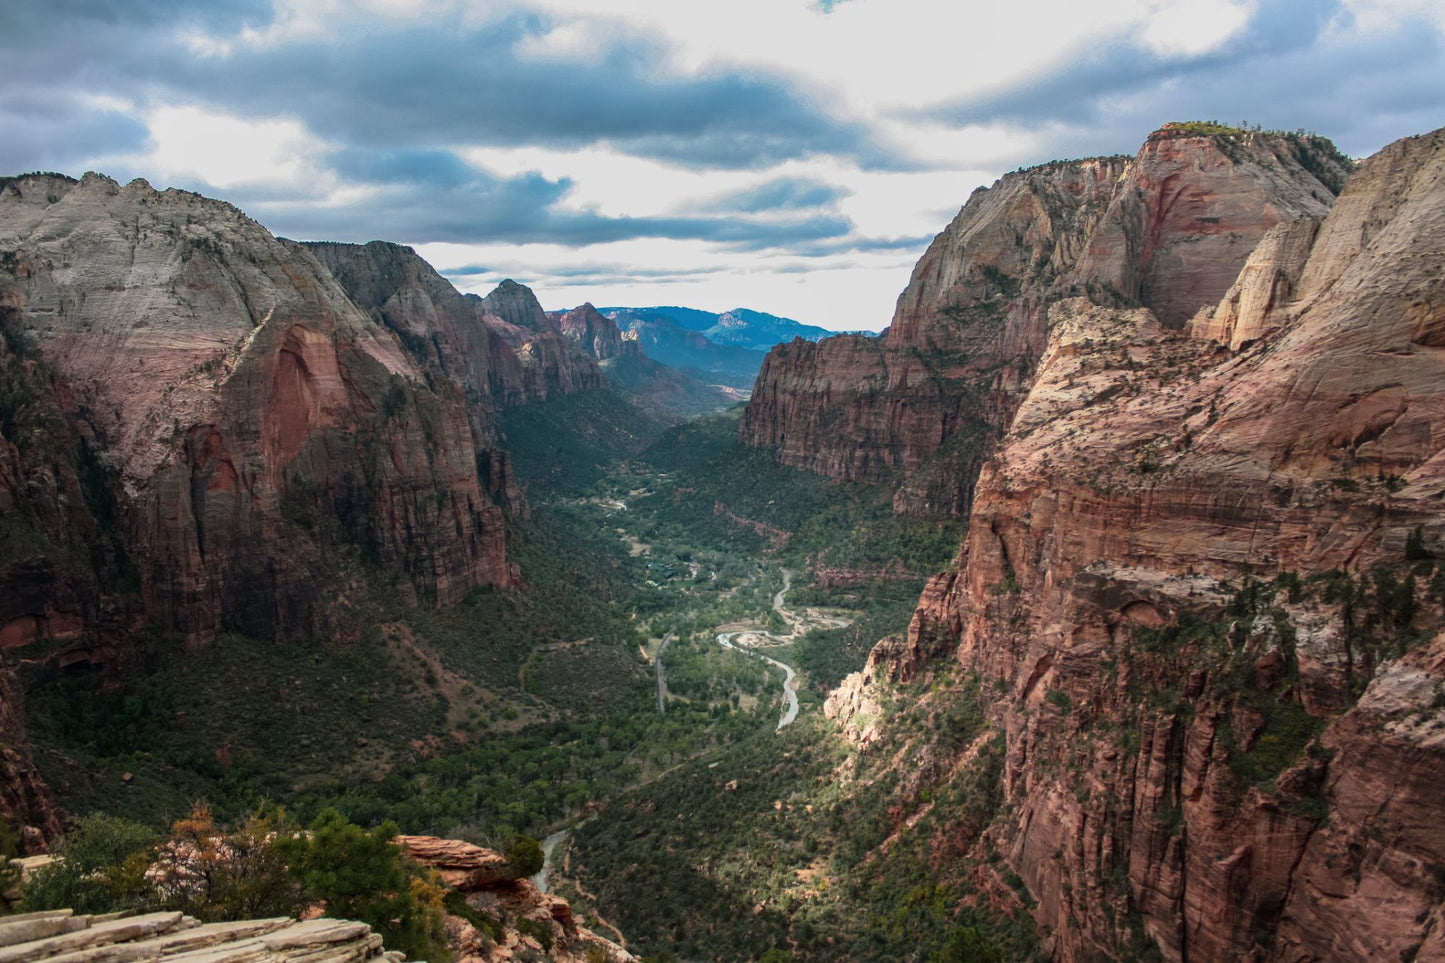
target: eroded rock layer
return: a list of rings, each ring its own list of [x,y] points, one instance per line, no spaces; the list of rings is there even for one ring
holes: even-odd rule
[[[899,484],[894,508],[908,514],[966,514],[972,490],[957,479],[972,479],[1019,405],[1045,344],[1049,304],[1081,294],[1100,304],[1149,307],[1172,328],[1223,297],[1261,237],[1278,223],[1325,215],[1350,166],[1326,140],[1262,133],[1195,135],[1186,127],[1166,127],[1151,135],[1136,156],[1058,162],[1011,174],[973,196],[920,260],[883,337],[844,336],[812,344],[796,342],[774,348],[761,371],[740,432],[745,443],[776,449],[779,461],[834,478]]]
[[[602,960],[611,963],[626,963],[635,959],[624,947],[600,936],[583,926],[566,900],[540,890],[531,880],[517,877],[501,853],[458,840],[427,836],[402,836],[397,839],[408,857],[435,870],[444,885],[462,895],[472,919],[454,915],[448,917],[449,944],[459,962],[487,963],[544,958],[562,963]]]
[[[94,455],[93,474],[115,505],[96,522],[125,549],[138,578],[145,614],[163,629],[197,641],[227,629],[261,637],[309,632],[325,617],[316,584],[339,546],[401,577],[404,592],[445,606],[477,586],[511,584],[498,497],[506,473],[492,470],[487,431],[468,411],[459,384],[432,379],[391,333],[358,308],[328,271],[303,247],[280,240],[227,204],[179,191],[156,192],[141,180],[124,186],[96,174],[78,182],[51,176],[12,178],[0,185],[0,288],[7,338],[45,366],[43,391]],[[102,623],[79,578],[80,589],[10,613],[0,630],[9,645],[57,635],[53,628],[71,617],[76,634],[98,631]],[[27,557],[51,558],[58,524],[48,523],[31,486],[25,494],[52,544],[36,541]],[[33,437],[6,440],[30,451],[22,457],[35,465]],[[71,484],[63,469],[50,471],[58,491]]]
[[[1006,739],[1001,818],[972,842],[978,853],[996,852],[1024,881],[1051,955],[1060,960],[1133,957],[1152,944],[1167,960],[1386,960],[1442,958],[1445,785],[1445,506],[1445,363],[1435,333],[1445,315],[1445,131],[1396,143],[1363,164],[1322,224],[1314,212],[1268,236],[1216,306],[1199,311],[1192,338],[1163,324],[1151,309],[1101,306],[1081,297],[1053,305],[1037,374],[980,481],[957,570],[938,577],[925,592],[906,641],[889,643],[829,704],[833,716],[853,720],[889,685],[928,675],[951,658],[981,681],[985,712]]]

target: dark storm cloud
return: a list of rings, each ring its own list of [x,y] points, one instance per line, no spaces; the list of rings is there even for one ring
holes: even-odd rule
[[[850,195],[851,191],[813,178],[786,177],[775,179],[759,185],[725,194],[705,203],[704,208],[710,211],[733,211],[752,213],[780,210],[793,210],[830,207]]]
[[[0,172],[78,167],[87,158],[145,150],[148,136],[142,123],[82,95],[99,94],[145,106],[194,104],[250,119],[293,118],[332,147],[323,162],[344,184],[374,187],[375,196],[358,210],[342,210],[269,188],[219,190],[202,182],[179,185],[227,197],[279,231],[303,237],[370,238],[379,229],[415,242],[508,240],[584,244],[638,237],[709,240],[748,250],[847,235],[853,224],[828,209],[844,192],[820,182],[787,178],[737,196],[735,207],[715,206],[675,217],[611,217],[558,206],[572,184],[534,174],[503,179],[475,169],[446,147],[461,145],[570,149],[596,144],[685,166],[758,168],[820,153],[846,154],[864,165],[889,164],[862,126],[838,122],[768,75],[727,72],[679,79],[661,69],[667,54],[652,38],[618,28],[605,34],[594,59],[541,59],[524,51],[552,26],[539,16],[519,15],[480,25],[445,18],[398,28],[394,21],[345,22],[325,35],[262,45],[236,38],[243,27],[264,28],[272,18],[268,4],[255,2],[197,5],[179,0],[144,0],[124,6],[68,0],[51,4],[7,4],[0,8],[0,51],[9,75],[0,88],[0,118],[8,135],[0,146]],[[196,37],[232,42],[227,53],[201,53]],[[752,216],[771,209],[792,213],[783,219]]]
[[[817,153],[842,153],[870,159],[877,154],[861,127],[837,121],[801,99],[779,81],[765,76],[731,73],[689,78],[669,78],[662,69],[667,53],[645,36],[616,32],[594,62],[539,59],[525,55],[523,45],[545,35],[551,25],[537,16],[515,16],[479,27],[443,22],[383,32],[352,31],[273,47],[239,47],[230,57],[188,61],[175,79],[240,112],[257,103],[283,103],[320,134],[350,144],[377,146],[431,144],[543,145],[567,149],[603,141],[632,153],[693,165],[756,167]]]
[[[502,178],[471,166],[449,152],[437,150],[381,151],[352,150],[333,158],[335,169],[350,185],[370,187],[374,193],[362,203],[336,207],[319,201],[308,204],[270,190],[231,189],[225,196],[275,232],[295,237],[361,241],[373,238],[381,224],[390,236],[416,243],[444,242],[465,243],[495,242],[582,245],[642,238],[712,241],[744,251],[846,238],[855,228],[849,219],[829,212],[765,218],[712,213],[656,217],[613,216],[570,208],[561,203],[571,186],[569,180],[552,180],[535,173]],[[202,193],[222,193],[202,184]]]
[[[1263,4],[1244,31],[1212,52],[1196,57],[1163,57],[1127,40],[1116,42],[1092,59],[1076,62],[1010,90],[927,110],[923,115],[952,124],[1003,123],[1029,128],[1048,124],[1063,125],[1065,133],[1049,138],[1050,157],[1021,155],[1013,160],[1024,165],[1057,158],[1119,152],[1132,153],[1144,134],[1168,120],[1215,119],[1228,123],[1247,121],[1271,128],[1312,130],[1333,138],[1346,153],[1369,153],[1405,132],[1423,132],[1439,125],[1445,103],[1445,58],[1438,31],[1429,25],[1405,22],[1378,34],[1347,34],[1330,30],[1331,24],[1348,27],[1350,14],[1338,3],[1287,0]]]
[[[244,0],[198,5],[188,0],[129,0],[124,4],[99,0],[49,0],[45,2],[0,2],[0,62],[4,65],[0,88],[0,173],[42,167],[78,174],[87,159],[103,154],[139,151],[149,143],[149,132],[139,119],[115,106],[101,105],[97,98],[143,99],[151,92],[163,100],[185,101],[185,93],[145,79],[163,63],[177,64],[189,56],[178,37],[201,29],[234,32],[247,26],[260,27],[271,21],[270,3]]]
[[[139,150],[149,142],[149,132],[144,124],[126,114],[94,107],[62,95],[45,98],[11,95],[7,92],[0,93],[0,173],[15,173],[41,168],[76,174],[84,172],[76,167],[99,153],[120,150]]]
[[[538,15],[516,15],[484,25],[444,17],[403,27],[381,18],[342,22],[326,34],[270,44],[235,42],[228,54],[200,54],[188,42],[201,33],[222,41],[234,39],[242,26],[264,26],[271,17],[265,3],[243,2],[197,6],[176,0],[143,0],[138,4],[5,4],[0,17],[0,47],[10,84],[32,85],[37,91],[78,88],[154,103],[202,102],[247,117],[293,116],[314,132],[340,145],[396,149],[419,145],[539,145],[564,149],[599,143],[684,165],[755,168],[821,153],[845,154],[868,166],[893,165],[862,125],[836,120],[767,74],[722,71],[695,77],[672,77],[664,68],[668,52],[653,38],[618,28],[607,34],[594,58],[562,60],[529,56],[524,47],[546,35],[552,24]]]

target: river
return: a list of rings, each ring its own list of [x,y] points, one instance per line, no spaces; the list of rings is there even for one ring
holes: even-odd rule
[[[759,658],[783,670],[786,674],[783,685],[785,704],[776,732],[796,720],[800,707],[796,685],[796,671],[792,666],[747,647],[736,645],[733,640],[740,632],[723,632],[717,635],[717,640],[723,647]],[[776,644],[785,644],[797,638],[803,619],[784,608],[783,600],[791,585],[791,572],[785,568],[781,570],[782,586],[773,598],[773,607],[783,618],[789,629],[789,635],[781,637],[764,632],[749,633],[767,638]]]
[[[553,863],[553,855],[558,846],[564,842],[570,832],[568,828],[553,833],[545,838],[541,844],[544,857],[544,863],[542,869],[531,878],[532,883],[543,893],[548,892],[548,879]]]

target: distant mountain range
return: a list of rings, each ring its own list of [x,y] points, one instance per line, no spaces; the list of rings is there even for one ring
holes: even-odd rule
[[[773,346],[800,338],[815,342],[838,332],[758,311],[741,308],[719,313],[678,306],[604,307],[598,311],[614,321],[621,330],[635,335],[647,356],[668,365],[690,371],[702,378],[750,390],[766,354]]]

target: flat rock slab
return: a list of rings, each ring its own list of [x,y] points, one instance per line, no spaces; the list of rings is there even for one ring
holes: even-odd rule
[[[174,911],[127,917],[74,915],[69,909],[28,914],[0,922],[0,963],[136,963],[164,960],[168,963],[358,963],[390,961],[380,938],[364,923],[323,918],[299,922],[288,918],[277,918],[205,924]]]

